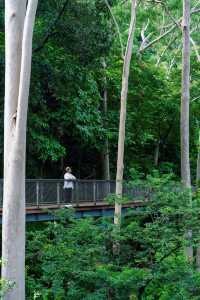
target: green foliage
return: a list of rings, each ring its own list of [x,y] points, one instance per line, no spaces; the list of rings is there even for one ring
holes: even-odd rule
[[[102,179],[102,165],[101,160],[105,139],[109,139],[111,175],[115,175],[119,117],[119,113],[122,67],[123,63],[118,35],[112,19],[104,0],[50,0],[39,2],[34,33],[34,44],[28,122],[27,149],[27,177],[61,177],[64,163],[72,165],[74,170],[84,178],[93,175]],[[168,25],[167,30],[173,23],[168,13],[164,13],[164,6],[156,2],[143,0],[139,2],[137,13],[136,31],[131,65],[129,85],[127,122],[126,127],[125,177],[129,178],[130,174],[129,169],[136,168],[146,175],[154,169],[154,159],[156,147],[159,143],[159,163],[157,167],[161,172],[172,171],[179,175],[180,156],[179,121],[179,116],[181,77],[181,32],[178,28],[146,50],[142,55],[138,53],[141,43],[141,28],[149,22],[145,35],[150,41],[159,36],[163,29],[163,22]],[[191,51],[191,99],[191,128],[190,132],[192,175],[195,175],[199,119],[199,67],[193,45]],[[4,90],[4,39],[3,8],[0,12],[0,155],[0,164],[3,165],[3,112]],[[109,1],[119,26],[124,47],[127,39],[130,14],[130,2],[116,1]],[[182,6],[179,0],[169,0],[165,2],[174,19],[178,19],[182,13]],[[198,46],[199,40],[199,33],[195,28],[199,18],[198,14],[192,14],[191,26],[192,30],[192,37]],[[105,117],[102,99],[105,87],[108,93],[108,113]],[[102,67],[102,58],[106,60],[107,68]],[[192,7],[198,3],[194,0],[190,2]]]
[[[46,224],[45,228],[30,229],[28,233],[27,256],[27,299],[46,299],[101,300],[105,299],[122,300],[132,299],[137,300],[168,300],[173,299],[196,300],[199,296],[200,276],[193,265],[187,262],[184,252],[185,247],[192,243],[194,249],[198,244],[199,238],[199,216],[200,208],[198,198],[194,194],[192,208],[188,199],[188,191],[184,191],[171,179],[171,175],[159,176],[155,174],[147,178],[146,186],[151,185],[153,194],[153,201],[147,202],[144,208],[137,212],[131,208],[123,219],[120,232],[115,230],[111,219],[100,218],[95,220],[91,218],[79,219],[74,218],[73,211],[64,209],[57,214],[54,222]],[[116,256],[113,252],[113,242],[120,244],[120,253]],[[189,228],[193,233],[192,240],[188,241],[184,234]]]
[[[15,283],[12,281],[5,280],[1,278],[0,281],[0,299],[4,299],[3,298],[8,291],[14,287]],[[3,262],[1,260],[0,264],[1,262],[1,266]]]

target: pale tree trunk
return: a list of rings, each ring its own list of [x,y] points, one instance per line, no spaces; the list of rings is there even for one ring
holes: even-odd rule
[[[196,174],[196,184],[197,188],[199,188],[200,180],[200,150],[198,146],[198,154],[197,159]]]
[[[199,131],[199,137],[197,151],[197,157],[196,172],[196,187],[199,188],[200,180],[200,128]]]
[[[108,180],[109,182],[110,178],[110,165],[109,150],[109,143],[107,137],[104,144],[103,157],[103,176],[104,180]]]
[[[110,180],[110,163],[109,150],[109,146],[108,137],[106,136],[104,144],[104,147],[102,155],[103,157],[103,179],[106,180]],[[103,109],[105,118],[107,118],[108,106],[108,100],[107,83],[107,79],[105,74],[104,78],[104,82],[103,99]],[[107,66],[105,59],[103,57],[102,64],[105,71]],[[107,128],[107,122],[104,123],[105,127]]]
[[[154,166],[157,167],[158,167],[159,160],[160,146],[160,140],[158,140],[155,146],[154,157]]]
[[[14,283],[13,288],[6,293],[3,298],[5,300],[25,300],[25,171],[26,127],[29,89],[31,68],[32,40],[33,27],[37,5],[37,0],[29,0],[27,5],[27,0],[6,0],[5,5],[6,63],[5,86],[5,104],[4,127],[4,184],[3,207],[2,242],[2,279]]]
[[[196,253],[196,268],[199,273],[200,271],[200,244],[197,248]]]
[[[184,187],[189,188],[191,187],[190,171],[189,148],[189,112],[190,90],[190,0],[183,0],[183,19],[182,23],[183,37],[183,41],[182,64],[182,88],[181,111],[181,176]]]
[[[200,128],[199,131],[199,137],[197,149],[197,157],[196,174],[196,188],[199,189],[200,185]],[[196,267],[198,272],[200,272],[200,242],[197,247],[196,254]]]
[[[182,31],[183,39],[182,62],[182,88],[181,111],[181,169],[181,175],[182,183],[184,188],[191,188],[190,166],[189,151],[189,113],[190,91],[190,0],[183,0],[183,10]],[[193,246],[188,246],[185,250],[189,262],[193,261]],[[192,238],[192,231],[188,230],[186,233],[186,237],[189,242]],[[192,204],[191,198],[192,199],[190,191],[189,194],[189,200]]]
[[[126,49],[124,60],[122,79],[121,99],[119,132],[118,143],[117,167],[116,182],[116,195],[118,199],[122,198],[123,186],[123,182],[124,160],[124,153],[125,135],[126,113],[127,102],[128,86],[130,68],[130,64],[132,55],[133,45],[133,40],[135,29],[136,12],[137,0],[131,0],[131,19],[129,28],[129,32]],[[115,213],[114,222],[116,225],[120,225],[121,219],[121,203],[116,199],[115,206]]]

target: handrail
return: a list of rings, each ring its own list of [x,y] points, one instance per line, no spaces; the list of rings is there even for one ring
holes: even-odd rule
[[[106,202],[109,195],[115,193],[116,181],[114,180],[85,180],[79,179],[75,180],[53,179],[38,179],[26,179],[25,187],[26,191],[26,207],[35,207],[39,208],[44,207],[53,207],[51,206],[59,207],[70,202],[77,206],[84,205],[95,205]],[[123,195],[132,201],[147,200],[151,198],[155,194],[151,189],[147,187],[127,185],[128,181],[123,181]],[[3,179],[0,179],[0,206],[2,205],[3,199]],[[64,182],[73,182],[73,184],[68,186],[72,190],[68,189],[64,189]],[[173,189],[180,192],[181,186],[177,185],[178,186]]]
[[[26,193],[26,206],[31,207],[35,207],[39,208],[42,207],[55,206],[59,207],[71,201],[76,205],[84,205],[84,203],[91,205],[96,205],[101,202],[106,202],[109,195],[115,193],[116,181],[114,180],[97,180],[79,179],[75,180],[53,179],[40,179],[26,179],[26,185],[25,183]],[[148,192],[148,189],[139,187],[130,187],[124,186],[124,193],[132,200],[138,200],[145,197]],[[3,179],[0,179],[0,205],[2,205],[3,193]],[[73,182],[73,190],[64,189],[64,182]]]

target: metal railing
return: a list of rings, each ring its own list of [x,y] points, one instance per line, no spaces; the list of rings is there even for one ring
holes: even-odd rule
[[[64,189],[64,180],[54,179],[26,179],[26,207],[37,207],[48,206],[53,205],[60,206],[68,202],[66,199]],[[74,187],[72,191],[71,198],[73,204],[80,205],[88,204],[95,205],[101,202],[106,202],[109,195],[113,194],[115,193],[116,181],[92,180],[76,180],[73,183]],[[144,199],[149,192],[148,188],[136,187],[132,187],[124,183],[123,194],[132,201],[137,200]],[[3,198],[3,181],[1,178],[0,183],[0,206],[2,206]]]

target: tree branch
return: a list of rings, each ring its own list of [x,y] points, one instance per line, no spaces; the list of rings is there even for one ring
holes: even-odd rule
[[[193,102],[199,99],[200,97],[200,96],[198,96],[194,98],[190,101]]]
[[[170,41],[164,49],[160,56],[159,57],[157,61],[156,66],[158,66],[159,65],[162,58],[165,53],[176,39],[177,39],[177,36],[174,37],[174,38],[170,40]]]
[[[173,17],[173,22],[175,23],[171,28],[164,33],[158,37],[156,38],[147,45],[141,49],[140,48],[140,53],[144,52],[145,50],[149,48],[156,43],[165,37],[176,29],[177,27],[180,28],[181,20],[182,22],[182,17],[178,20],[174,20],[174,19]],[[192,10],[191,8],[191,15],[200,12],[200,8],[196,9],[197,8],[193,8]],[[162,4],[162,1],[156,0],[154,1],[157,3]]]
[[[152,41],[144,47],[141,49],[140,48],[140,53],[144,52],[145,50],[149,48],[156,43],[162,39],[170,33],[174,31],[176,29],[176,25],[173,25],[171,28],[161,35]]]
[[[51,36],[53,35],[53,31],[59,20],[63,14],[67,5],[69,1],[70,0],[66,0],[63,5],[61,9],[58,13],[51,25],[49,27],[45,35],[42,40],[41,44],[34,49],[33,48],[33,52],[37,52],[41,50],[48,41]]]
[[[198,62],[200,62],[200,54],[199,54],[197,46],[195,42],[191,36],[190,35],[190,40],[194,48]]]
[[[121,48],[121,54],[123,60],[124,58],[124,46],[122,40],[122,38],[120,30],[119,25],[112,11],[111,7],[108,2],[107,0],[104,0],[107,7],[113,20],[114,26],[115,24],[116,30],[118,35]]]
[[[200,8],[196,8],[198,9],[193,9],[191,10],[191,14],[194,14],[200,12]]]

